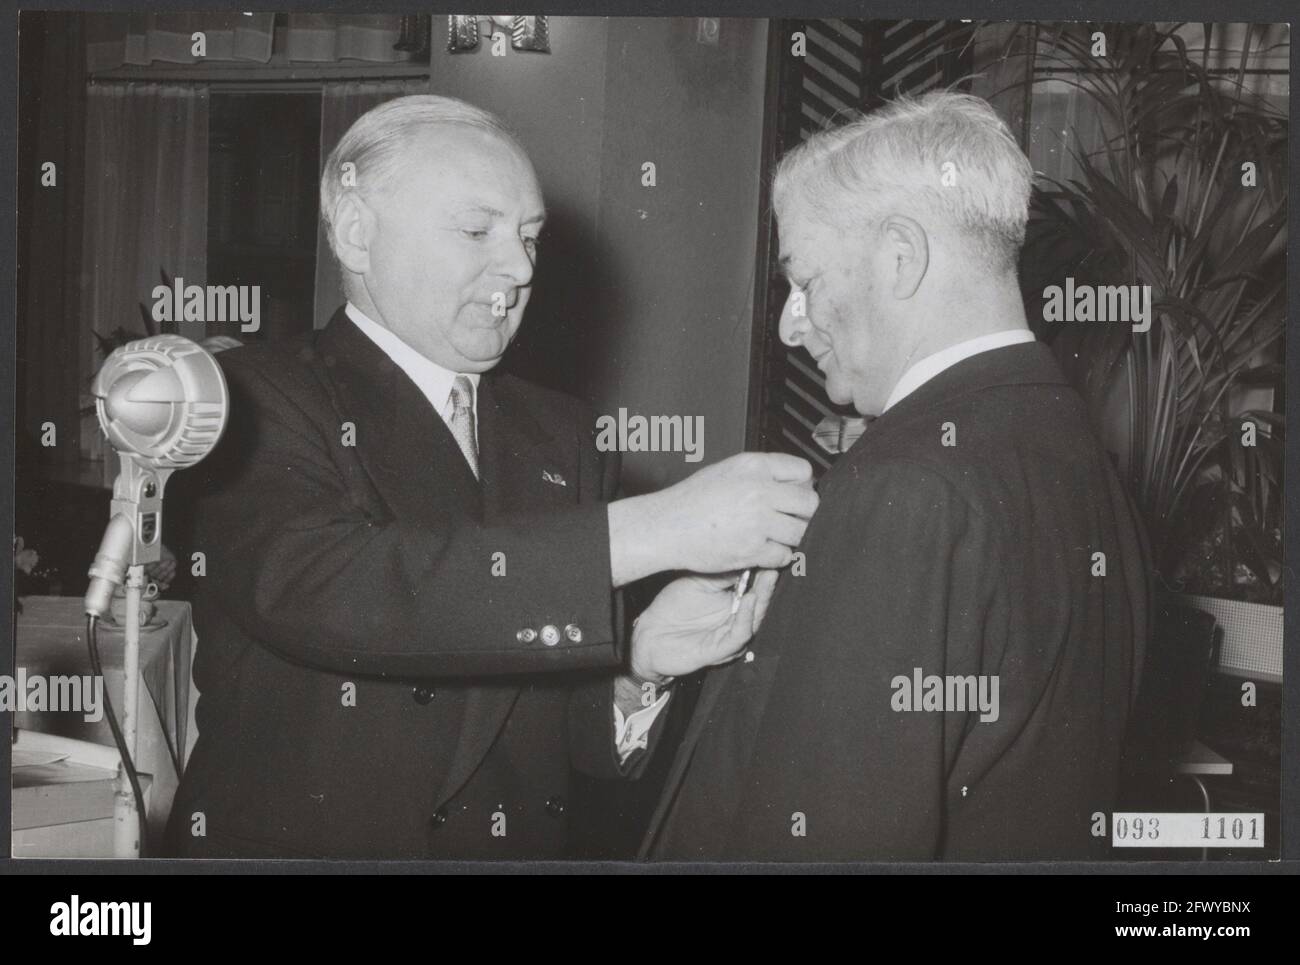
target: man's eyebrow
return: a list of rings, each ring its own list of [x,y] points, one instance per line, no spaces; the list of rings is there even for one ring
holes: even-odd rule
[[[504,212],[490,205],[479,203],[467,203],[460,208],[461,212],[476,212],[495,218],[505,218]],[[546,211],[541,211],[524,220],[521,224],[531,224],[543,222],[546,217]]]
[[[492,217],[503,218],[505,213],[487,204],[470,202],[460,205],[458,210],[462,212],[472,212],[485,214]]]

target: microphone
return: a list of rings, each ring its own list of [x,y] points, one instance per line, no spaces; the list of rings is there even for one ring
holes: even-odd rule
[[[86,614],[101,618],[107,611],[115,588],[122,584],[128,567],[160,560],[163,489],[173,471],[195,465],[215,447],[226,425],[230,399],[224,376],[214,357],[200,345],[178,335],[160,335],[130,342],[111,353],[92,384],[100,426],[119,457],[120,467],[114,486],[110,521],[90,571],[90,585],[83,602]]]

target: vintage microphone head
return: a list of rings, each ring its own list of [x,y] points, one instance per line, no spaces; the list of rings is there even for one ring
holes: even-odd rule
[[[216,444],[226,424],[229,405],[228,389],[222,371],[213,356],[193,341],[174,335],[160,335],[130,342],[114,351],[102,366],[93,383],[99,421],[110,443],[118,452],[131,455],[140,463],[159,469],[177,469],[193,465],[209,453]]]
[[[110,521],[89,572],[90,582],[84,601],[86,613],[100,618],[108,611],[114,589],[123,583],[128,567],[160,559],[163,489],[171,472],[199,463],[216,445],[225,427],[230,398],[222,371],[211,354],[196,343],[177,335],[163,335],[133,341],[112,352],[92,382],[100,425],[119,457],[120,469],[115,482]]]

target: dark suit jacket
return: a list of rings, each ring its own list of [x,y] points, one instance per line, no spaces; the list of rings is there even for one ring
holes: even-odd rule
[[[879,418],[821,482],[821,504],[805,535],[806,576],[783,575],[748,661],[710,673],[649,833],[644,852],[663,859],[851,860],[1022,859],[1082,857],[1106,848],[1092,833],[1094,812],[1108,812],[1146,635],[1148,570],[1136,521],[1112,466],[1090,429],[1084,406],[1043,345],[1029,344],[979,354],[943,372]],[[980,723],[977,712],[895,711],[896,677],[911,677],[918,666],[925,675],[998,675],[1000,712],[996,722]],[[1105,576],[1093,576],[1093,552],[1105,553]],[[956,446],[943,446],[944,423],[953,423]]]
[[[563,851],[570,764],[599,775],[616,776],[609,672],[579,683],[573,673],[619,663],[619,605],[610,590],[606,500],[614,490],[617,466],[594,448],[594,417],[574,400],[507,376],[484,375],[478,393],[481,484],[475,479],[449,430],[412,381],[340,311],[325,329],[305,339],[233,350],[218,356],[231,389],[231,422],[216,452],[193,471],[189,487],[199,494],[194,548],[207,555],[195,606],[198,741],[178,793],[169,830],[170,850],[187,855],[387,857],[556,857]],[[555,646],[519,632],[558,628]]]

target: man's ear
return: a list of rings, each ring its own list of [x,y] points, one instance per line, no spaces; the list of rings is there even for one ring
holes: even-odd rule
[[[894,262],[895,271],[890,293],[897,299],[908,299],[915,294],[926,274],[929,262],[929,250],[927,234],[919,222],[904,215],[892,215],[887,217],[882,227],[887,244],[887,249]]]
[[[370,267],[370,248],[378,221],[374,211],[354,190],[343,194],[337,202],[331,224],[333,246],[340,263],[350,272],[360,275],[366,274]]]

